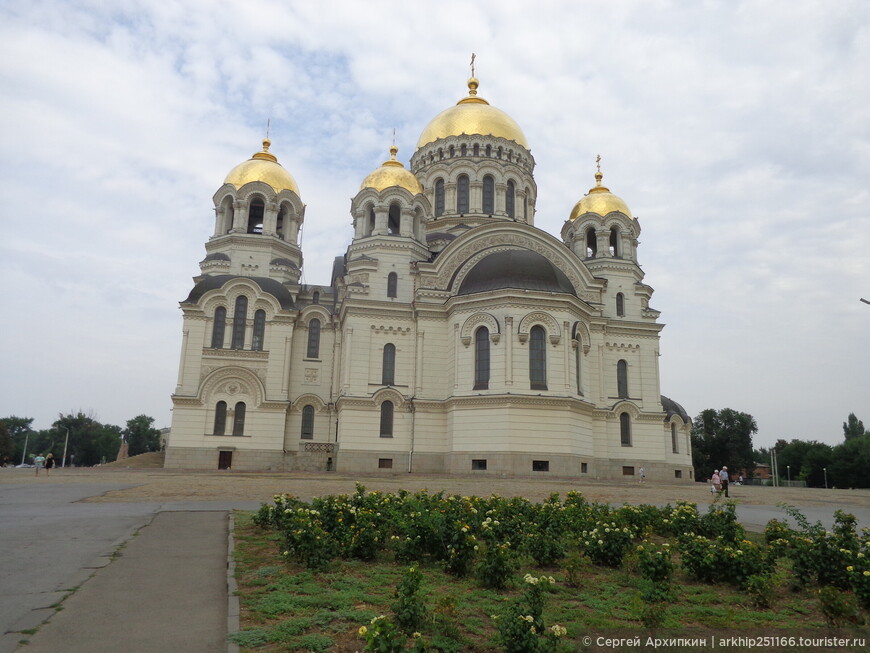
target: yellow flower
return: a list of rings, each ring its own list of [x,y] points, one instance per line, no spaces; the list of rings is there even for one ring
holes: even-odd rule
[[[364,625],[359,628],[358,632],[360,636],[365,636],[368,631],[367,627]]]

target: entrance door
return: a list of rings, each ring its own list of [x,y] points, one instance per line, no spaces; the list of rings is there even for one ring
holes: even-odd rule
[[[233,451],[219,451],[218,469],[223,470],[231,468]]]

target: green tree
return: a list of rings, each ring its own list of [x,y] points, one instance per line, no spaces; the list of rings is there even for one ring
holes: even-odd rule
[[[852,437],[833,448],[832,461],[828,469],[828,484],[840,488],[865,488],[870,487],[870,477],[867,470],[870,469],[870,432],[863,435]]]
[[[12,438],[9,434],[7,425],[4,421],[0,420],[0,465],[10,465],[15,464],[14,454],[15,452],[15,444]]]
[[[29,451],[33,451],[30,445],[29,437],[33,434],[32,423],[34,418],[25,418],[13,416],[5,417],[0,420],[5,423],[9,435],[12,439],[14,444],[14,453],[9,455],[16,463],[20,463],[23,455],[25,442],[27,442]]]
[[[692,433],[693,463],[696,479],[706,479],[715,470],[727,465],[732,473],[741,473],[750,478],[755,468],[752,444],[752,435],[757,432],[757,425],[753,416],[728,408],[720,410],[706,409],[694,419]]]
[[[117,457],[121,442],[121,428],[114,425],[103,425],[92,415],[87,415],[79,410],[76,414],[60,415],[58,420],[52,425],[50,450],[55,451],[57,447],[63,448],[67,430],[69,434],[68,447],[69,460],[76,465],[89,466],[114,461]]]
[[[829,467],[833,459],[833,448],[829,445],[815,441],[806,441],[794,439],[789,443],[777,448],[777,453],[780,475],[783,479],[790,474],[791,480],[803,480],[811,487],[823,487],[825,482],[825,468]]]
[[[846,422],[843,423],[843,428],[845,439],[847,440],[865,435],[870,433],[870,431],[866,431],[862,421],[858,419],[854,413],[850,413]]]
[[[154,419],[143,414],[127,421],[126,428],[123,432],[123,436],[128,445],[128,454],[132,456],[151,451],[158,451],[160,448],[160,431],[153,427]]]

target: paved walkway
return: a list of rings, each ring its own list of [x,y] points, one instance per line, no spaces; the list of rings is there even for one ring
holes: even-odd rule
[[[83,503],[81,499],[132,486],[115,483],[52,483],[0,484],[0,548],[5,558],[0,570],[0,653],[99,653],[210,652],[227,650],[228,612],[228,513],[234,509],[255,510],[260,501],[179,501],[169,502]],[[739,505],[738,517],[749,530],[761,531],[769,518],[785,518],[783,511],[773,506]],[[835,507],[802,507],[807,519],[831,525]],[[846,507],[859,518],[859,527],[870,525],[870,508]],[[38,629],[35,635],[21,632]]]

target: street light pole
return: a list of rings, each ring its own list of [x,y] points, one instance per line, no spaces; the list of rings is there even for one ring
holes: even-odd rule
[[[828,488],[826,468],[823,468],[824,476],[825,489],[827,489]]]
[[[789,488],[790,486],[790,465],[787,465],[788,482]]]
[[[65,462],[67,454],[67,450],[69,435],[69,430],[70,429],[66,428],[66,435],[63,455],[62,464],[62,468],[66,467],[65,466]]]
[[[22,460],[21,462],[22,466],[25,462],[26,458],[26,453],[28,444],[29,436],[29,430],[26,434],[26,436],[23,453],[22,454]]]

